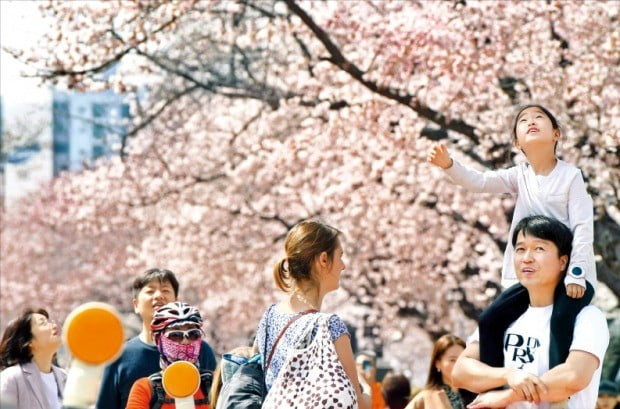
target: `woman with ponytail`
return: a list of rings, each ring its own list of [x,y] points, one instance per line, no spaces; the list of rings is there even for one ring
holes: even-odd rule
[[[306,220],[295,225],[288,233],[285,240],[285,256],[274,266],[274,279],[277,286],[289,295],[282,301],[271,305],[266,311],[259,324],[255,345],[260,353],[265,371],[265,380],[267,391],[271,388],[286,360],[289,351],[296,348],[304,335],[310,330],[313,337],[316,331],[317,320],[314,313],[321,311],[322,303],[326,294],[339,288],[340,273],[346,268],[343,259],[343,249],[340,239],[340,231],[317,220]],[[344,322],[339,316],[331,314],[328,321],[329,333],[341,364],[355,391],[355,399],[359,408],[366,409],[370,408],[370,397],[362,390],[369,391],[370,387],[362,376],[358,376],[350,339],[350,335]]]

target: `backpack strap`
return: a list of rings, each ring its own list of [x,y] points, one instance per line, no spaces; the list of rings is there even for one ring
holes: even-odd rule
[[[165,401],[165,392],[163,386],[162,375],[161,371],[153,374],[148,377],[151,385],[151,399],[149,405],[150,409],[160,409]]]
[[[289,321],[285,327],[281,331],[275,341],[268,358],[265,364],[264,372],[267,373],[268,368],[275,351],[278,343],[286,331],[290,326],[292,324],[298,319],[302,316],[310,313],[319,312],[315,309],[308,309],[310,310],[303,311]]]
[[[209,398],[209,394],[210,390],[212,384],[213,376],[211,371],[200,371],[200,387],[204,395],[204,398],[194,400],[195,405],[204,404],[210,404]]]

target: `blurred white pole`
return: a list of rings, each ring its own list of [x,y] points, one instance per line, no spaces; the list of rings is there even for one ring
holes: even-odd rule
[[[64,392],[63,406],[74,408],[88,408],[95,405],[104,368],[104,364],[96,366],[87,364],[76,359],[74,359],[71,364],[66,381]]]

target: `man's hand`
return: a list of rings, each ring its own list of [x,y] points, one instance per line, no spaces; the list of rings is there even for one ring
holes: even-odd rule
[[[514,397],[514,391],[507,389],[505,390],[496,390],[479,394],[474,401],[467,406],[468,409],[476,409],[499,408],[504,408],[510,404],[517,401]]]
[[[449,154],[445,144],[434,144],[429,151],[427,157],[428,162],[440,167],[443,169],[447,169],[452,166],[453,162]]]
[[[507,384],[516,394],[519,400],[539,403],[541,399],[539,394],[548,392],[547,386],[536,376],[521,370],[514,369],[509,372],[507,379]]]
[[[566,291],[568,296],[572,298],[576,298],[577,299],[582,297],[585,293],[585,288],[577,284],[573,283],[566,285]]]

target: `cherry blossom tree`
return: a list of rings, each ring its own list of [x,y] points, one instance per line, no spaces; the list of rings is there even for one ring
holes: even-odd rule
[[[564,125],[559,155],[581,167],[595,202],[595,248],[599,279],[617,298],[620,294],[619,158],[620,122],[620,5],[615,2],[494,2],[448,1],[440,2],[184,1],[135,1],[115,2],[51,2],[41,9],[55,25],[35,50],[13,50],[14,55],[39,67],[43,81],[77,90],[109,88],[129,94],[133,117],[119,156],[83,173],[62,176],[43,192],[3,214],[2,274],[3,317],[29,297],[51,301],[64,313],[78,302],[100,298],[129,311],[127,287],[132,276],[154,265],[169,267],[181,275],[183,298],[199,303],[209,320],[209,338],[222,349],[244,342],[275,295],[270,266],[281,256],[285,232],[301,219],[319,217],[343,230],[347,265],[339,293],[327,301],[356,327],[361,345],[391,349],[418,328],[434,337],[448,330],[465,336],[482,310],[498,292],[502,253],[514,204],[512,198],[474,195],[452,185],[440,171],[425,163],[426,150],[437,140],[448,144],[458,159],[480,169],[506,167],[524,158],[513,148],[509,128],[517,105],[533,100],[546,104]],[[411,346],[412,358],[428,355],[428,342]]]

